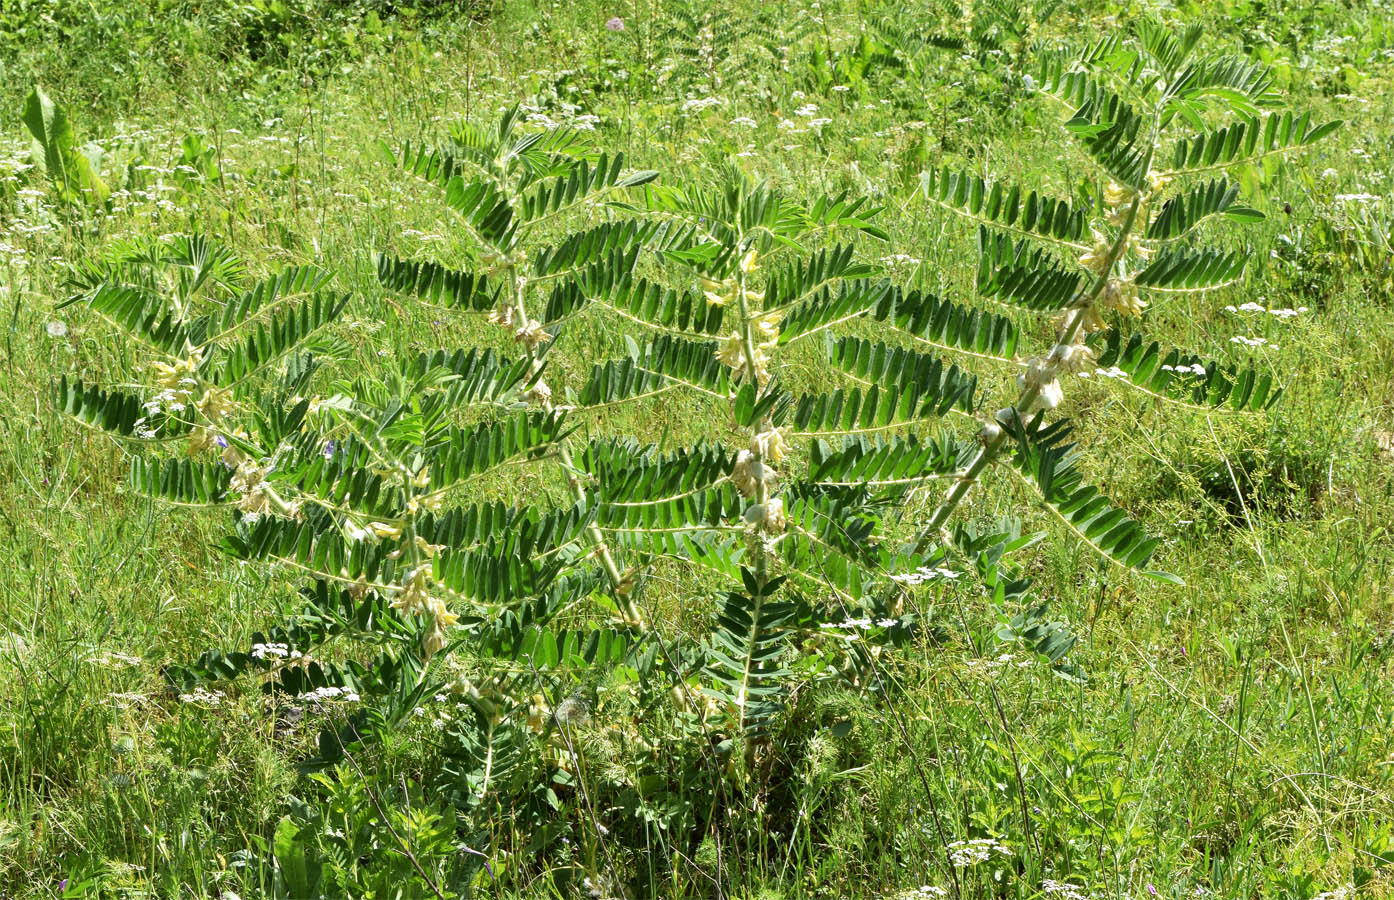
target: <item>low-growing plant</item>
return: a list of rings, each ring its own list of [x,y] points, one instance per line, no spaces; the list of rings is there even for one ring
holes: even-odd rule
[[[923,174],[918,196],[977,224],[976,285],[981,307],[895,284],[861,259],[860,244],[886,239],[870,201],[841,195],[802,199],[731,167],[707,183],[662,184],[569,129],[527,129],[515,107],[490,129],[465,121],[438,145],[387,148],[391,164],[439,190],[458,227],[459,261],[376,257],[381,286],[438,316],[477,314],[499,329],[494,345],[386,356],[321,335],[346,309],[321,269],[300,268],[254,283],[234,256],[201,237],[127,248],[77,275],[75,299],[126,329],[149,356],[147,385],[100,388],[63,380],[57,396],[65,411],[134,445],[131,486],[176,504],[232,508],[228,553],[305,580],[300,610],[234,650],[213,650],[167,674],[184,691],[214,679],[257,678],[277,698],[312,698],[345,710],[320,737],[316,767],[400,726],[428,696],[454,697],[467,712],[443,727],[441,789],[471,829],[504,806],[544,825],[565,791],[582,817],[598,823],[572,734],[604,672],[620,673],[617,708],[636,713],[671,698],[665,721],[709,786],[706,808],[667,810],[668,840],[690,856],[741,798],[766,795],[780,763],[776,732],[797,691],[827,686],[889,697],[884,648],[909,645],[936,625],[925,603],[970,581],[984,589],[1000,620],[996,638],[1029,648],[1065,677],[1073,639],[1003,557],[1032,543],[1017,526],[962,523],[954,516],[987,473],[1009,473],[1106,565],[1174,582],[1150,566],[1160,541],[1084,479],[1069,420],[1055,417],[1072,374],[1194,407],[1259,413],[1279,398],[1271,374],[1166,348],[1137,329],[1151,307],[1239,282],[1251,252],[1202,246],[1213,226],[1258,221],[1223,171],[1310,146],[1336,127],[1282,109],[1265,69],[1232,56],[1200,54],[1198,29],[1177,35],[1145,22],[1132,34],[1042,56],[1040,90],[1067,106],[1066,130],[1093,176],[1072,198],[948,169]],[[625,409],[658,401],[682,411],[672,439],[655,442],[627,433]],[[658,772],[628,808],[636,821],[661,817],[647,801],[671,772]],[[1037,316],[1051,317],[1054,340],[1028,351]]]

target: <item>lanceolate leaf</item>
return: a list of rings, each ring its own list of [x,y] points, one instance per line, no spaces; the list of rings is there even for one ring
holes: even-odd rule
[[[262,281],[228,301],[219,312],[199,322],[193,340],[197,345],[221,341],[228,333],[253,319],[298,298],[318,292],[332,279],[332,273],[314,266],[289,267],[277,275]]]
[[[895,395],[903,411],[916,410],[915,417],[930,413],[941,416],[955,408],[967,413],[973,410],[976,377],[954,366],[947,366],[937,357],[854,337],[845,337],[832,345],[830,357],[832,363],[861,382],[883,388],[888,396]]]
[[[137,395],[115,389],[108,391],[62,376],[55,388],[55,401],[63,412],[88,425],[101,429],[118,437],[137,440],[165,440],[187,436],[190,430],[190,424],[156,413],[151,413]]]
[[[654,330],[697,338],[722,333],[723,308],[708,303],[702,295],[689,291],[675,290],[642,278],[635,278],[627,272],[609,284],[585,283],[579,280],[567,280],[557,285],[549,295],[544,322],[550,325],[564,320],[583,311],[590,304],[597,303],[614,311],[626,319]]]
[[[1008,235],[992,234],[985,228],[980,228],[977,288],[982,296],[1034,310],[1059,310],[1068,307],[1074,299],[1083,279],[1081,274],[1064,268],[1042,249],[1031,250],[1027,241],[1013,242]]]
[[[646,184],[658,177],[654,171],[641,171],[622,177],[625,159],[621,152],[612,156],[603,154],[592,163],[585,160],[578,161],[564,176],[539,185],[522,200],[520,212],[523,220],[529,222],[589,200],[608,190]]]
[[[1211,408],[1227,406],[1237,411],[1257,411],[1269,408],[1277,402],[1282,391],[1273,389],[1272,377],[1250,368],[1225,367],[1173,349],[1164,352],[1158,341],[1147,342],[1143,336],[1134,333],[1125,343],[1118,331],[1111,331],[1100,341],[1094,341],[1099,351],[1098,365],[1105,369],[1116,367],[1128,375],[1128,383],[1162,397]]]
[[[893,290],[887,282],[858,281],[840,283],[835,288],[825,287],[815,296],[797,306],[780,321],[779,344],[784,345],[863,315],[883,305],[888,294]]]
[[[442,445],[433,449],[430,465],[430,489],[435,492],[510,461],[534,456],[548,449],[566,434],[564,414],[535,411],[524,411],[494,423],[485,423],[469,428],[450,427]]]
[[[211,505],[223,502],[233,472],[222,464],[183,459],[149,460],[137,456],[132,459],[128,483],[134,491],[172,503],[184,505]]]
[[[1264,216],[1258,211],[1234,205],[1239,193],[1238,185],[1219,179],[1198,186],[1184,194],[1172,198],[1165,202],[1147,227],[1145,237],[1154,240],[1174,240],[1188,235],[1207,219],[1221,214],[1234,221],[1249,222],[1262,220]]]
[[[854,248],[851,243],[822,250],[806,258],[801,257],[783,268],[772,273],[765,286],[763,307],[768,310],[784,307],[799,302],[813,293],[839,280],[860,279],[873,274],[875,270],[872,266],[854,262]]]
[[[1066,126],[1101,167],[1122,184],[1138,189],[1142,188],[1146,179],[1151,153],[1144,146],[1146,137],[1142,135],[1143,120],[1128,103],[1116,95],[1105,92],[1093,92],[1082,104]]]
[[[347,306],[349,296],[321,293],[295,307],[280,311],[264,323],[259,322],[251,326],[246,336],[223,352],[211,365],[211,380],[224,387],[240,382],[301,345],[316,332],[336,320]]]
[[[471,348],[467,351],[462,349],[451,352],[440,350],[430,353],[421,353],[404,368],[407,377],[419,382],[429,379],[433,373],[448,373],[441,386],[446,396],[446,404],[453,407],[483,403],[499,403],[520,391],[532,375],[532,360],[524,356],[507,363],[491,349]]]
[[[863,486],[873,490],[902,491],[933,480],[950,476],[964,468],[977,448],[976,444],[945,435],[922,440],[912,435],[871,439],[861,436],[845,437],[837,448],[822,439],[814,441],[810,450],[808,482],[812,486],[843,487]]]
[[[466,181],[457,175],[446,184],[445,202],[459,214],[477,239],[496,252],[505,253],[511,250],[519,223],[507,199],[491,180]]]
[[[629,251],[648,246],[651,240],[663,245],[666,239],[673,239],[672,230],[666,223],[626,220],[618,222],[608,222],[570,235],[556,245],[538,250],[533,257],[532,278],[537,279],[554,278],[572,271],[601,262],[619,253],[628,255]]]
[[[1072,209],[1069,202],[1045,198],[1032,189],[1024,194],[1020,186],[1001,182],[989,182],[978,176],[953,171],[945,167],[937,172],[931,169],[921,175],[920,185],[928,199],[984,224],[991,224],[1019,233],[1074,243],[1080,241],[1085,233],[1086,218],[1082,210]]]
[[[932,294],[915,291],[907,293],[897,287],[884,293],[871,315],[878,320],[886,322],[920,342],[939,348],[1008,360],[1015,354],[1018,338],[1017,326],[1007,317],[945,301]]]
[[[721,446],[713,444],[702,444],[670,453],[660,453],[655,446],[642,447],[632,439],[592,442],[576,459],[577,466],[590,476],[595,497],[601,502],[618,505],[642,505],[663,502],[708,489],[729,475],[732,458]]]
[[[1135,277],[1137,286],[1153,290],[1177,292],[1209,290],[1237,281],[1242,275],[1248,260],[1248,254],[1244,252],[1226,253],[1214,250],[1193,251],[1179,249],[1164,251],[1148,266]]]
[[[577,401],[582,407],[594,407],[647,397],[672,388],[683,386],[724,398],[729,394],[731,386],[730,369],[716,358],[716,342],[693,342],[667,336],[661,336],[634,355],[595,366]]]
[[[251,561],[277,561],[319,578],[342,583],[350,583],[361,580],[368,583],[393,584],[399,577],[400,562],[391,556],[394,546],[373,541],[350,539],[332,523],[331,516],[322,510],[312,510],[301,520],[264,516],[254,521],[244,517],[234,532],[223,540],[223,549],[236,558]]]
[[[436,263],[427,261],[413,261],[377,255],[377,270],[379,282],[389,289],[411,293],[428,303],[448,309],[482,311],[498,306],[500,288],[489,280],[487,276],[466,271],[450,270]]]
[[[1147,535],[1143,527],[1124,511],[1113,506],[1097,487],[1086,485],[1078,468],[1074,444],[1066,442],[1071,433],[1071,426],[1063,420],[1042,428],[1039,419],[1025,425],[1016,422],[1007,428],[1016,445],[1013,463],[1027,482],[1035,487],[1048,507],[1082,540],[1098,553],[1116,564],[1141,571],[1160,543],[1160,539]]]
[[[709,651],[712,660],[706,671],[713,685],[709,690],[716,698],[729,705],[736,726],[748,735],[759,736],[767,730],[770,722],[783,706],[784,680],[792,674],[777,661],[785,649],[786,628],[795,616],[796,608],[793,604],[772,599],[784,580],[777,578],[760,587],[749,571],[743,570],[746,592],[734,591],[727,595],[719,612]]]
[[[1230,125],[1177,141],[1172,156],[1172,165],[1174,170],[1196,172],[1221,168],[1288,150],[1309,146],[1338,129],[1342,124],[1339,120],[1313,126],[1310,113],[1298,115],[1288,112],[1275,112],[1263,117],[1246,117]]]
[[[99,285],[85,294],[77,296],[62,305],[82,303],[123,328],[133,336],[167,355],[177,355],[185,350],[189,335],[184,322],[160,297],[142,287],[108,282]]]

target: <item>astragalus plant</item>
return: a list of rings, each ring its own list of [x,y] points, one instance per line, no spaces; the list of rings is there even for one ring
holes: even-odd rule
[[[1059,100],[1089,186],[1068,198],[947,169],[922,177],[921,196],[978,224],[977,305],[895,285],[861,260],[861,245],[886,239],[876,207],[845,195],[801,198],[732,168],[702,183],[661,182],[568,129],[530,129],[513,109],[491,128],[463,122],[438,144],[387,149],[400,177],[436,186],[457,230],[457,259],[374,258],[379,280],[405,314],[476,316],[495,328],[487,345],[395,356],[320,335],[345,309],[317,268],[250,282],[235,258],[200,237],[139,247],[79,273],[75,298],[127,330],[148,359],[140,386],[58,385],[65,410],[133,445],[132,486],[177,504],[230,506],[234,515],[225,550],[305,581],[302,610],[239,648],[212,652],[169,673],[185,691],[204,680],[256,674],[272,694],[342,702],[346,724],[321,738],[321,760],[408,717],[425,696],[453,691],[475,714],[454,720],[444,744],[460,805],[500,802],[533,729],[553,733],[579,718],[564,702],[595,670],[617,663],[644,698],[674,698],[686,736],[758,765],[796,686],[834,681],[882,692],[878,645],[902,644],[925,625],[918,593],[981,577],[1004,617],[1003,633],[1059,664],[1071,640],[1024,601],[1025,582],[998,571],[1003,552],[1024,543],[1013,527],[969,527],[953,518],[976,483],[1001,470],[1025,482],[1071,534],[1111,564],[1148,574],[1157,540],[1082,478],[1064,410],[1072,377],[1090,376],[1191,406],[1260,412],[1279,396],[1270,376],[1165,348],[1141,331],[1151,307],[1237,283],[1251,252],[1205,246],[1217,229],[1259,219],[1224,172],[1310,145],[1335,128],[1280,109],[1266,72],[1242,60],[1196,52],[1199,36],[1147,25],[1073,53],[1043,53],[1040,89]],[[632,433],[630,410],[680,402],[684,426],[662,443]],[[1029,350],[1034,317],[1048,318],[1054,337]]]

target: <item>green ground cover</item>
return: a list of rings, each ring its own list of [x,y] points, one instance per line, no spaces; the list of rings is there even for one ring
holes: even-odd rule
[[[1020,17],[843,0],[710,5],[562,3],[111,3],[7,2],[0,13],[0,309],[7,310],[0,397],[0,897],[303,897],[293,861],[312,858],[284,823],[315,823],[319,869],[353,896],[1071,897],[1372,898],[1394,895],[1394,220],[1394,10],[1377,2],[1079,2]],[[1207,358],[1251,364],[1285,387],[1273,408],[1247,416],[1165,404],[1096,377],[1071,383],[1062,410],[1075,421],[1089,479],[1162,541],[1153,563],[1185,581],[1172,586],[1103,565],[1014,481],[984,484],[958,514],[972,524],[1011,514],[1047,537],[1016,556],[1039,596],[1080,638],[1068,656],[1077,678],[993,637],[999,614],[977,594],[937,588],[921,598],[935,627],[880,657],[876,684],[811,676],[783,713],[766,766],[741,773],[712,766],[712,740],[667,704],[636,698],[622,674],[598,674],[586,683],[588,715],[527,742],[490,814],[464,819],[430,786],[454,761],[443,735],[461,711],[451,697],[430,698],[387,739],[320,773],[303,770],[328,710],[277,701],[243,680],[180,691],[165,675],[211,647],[242,646],[295,606],[295,580],[221,552],[227,513],[172,508],[127,489],[128,451],[56,409],[52,385],[64,374],[106,384],[149,383],[146,358],[88,309],[64,307],[75,268],[141,239],[199,232],[215,236],[259,275],[310,262],[332,269],[350,307],[330,331],[363,361],[498,340],[481,319],[421,314],[380,284],[371,254],[459,260],[468,246],[437,193],[394,172],[377,147],[434,138],[462,116],[489,126],[515,102],[530,125],[567,124],[668,183],[713,184],[732,165],[800,199],[847,191],[872,198],[888,240],[859,237],[857,254],[907,284],[972,301],[977,230],[926,199],[921,174],[945,164],[1078,196],[1084,168],[1064,141],[1059,108],[1028,81],[1039,41],[1094,40],[1148,17],[1203,26],[1202,42],[1268,65],[1289,106],[1345,126],[1302,152],[1230,173],[1264,220],[1218,234],[1220,246],[1263,248],[1239,284],[1153,306],[1148,327]],[[22,111],[35,83],[63,107],[111,194],[105,206],[65,202],[34,167]],[[715,607],[679,567],[657,566],[646,583],[646,602],[666,633],[696,632]],[[723,430],[687,401],[626,407],[612,428],[673,447]],[[623,331],[601,318],[568,333],[563,380],[624,351]],[[473,486],[480,500],[566,494],[554,470],[523,468]],[[922,24],[952,38],[906,65],[885,47]],[[831,378],[816,347],[791,363],[793,381],[819,387]],[[533,713],[553,716],[563,698],[542,696]]]

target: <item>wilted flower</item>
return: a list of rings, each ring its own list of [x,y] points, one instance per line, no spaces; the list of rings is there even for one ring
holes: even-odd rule
[[[539,380],[524,395],[526,399],[544,405],[551,400],[552,391],[545,381]]]
[[[530,352],[535,349],[541,344],[550,340],[552,336],[543,329],[542,324],[536,320],[528,320],[515,331],[514,336],[516,340],[524,344]]]
[[[1113,309],[1126,316],[1140,316],[1147,303],[1140,299],[1136,285],[1130,281],[1110,280],[1106,285],[1100,299],[1100,304],[1106,309]]]
[[[47,335],[52,338],[62,338],[68,334],[68,329],[66,324],[59,320],[48,321],[45,327]]]

